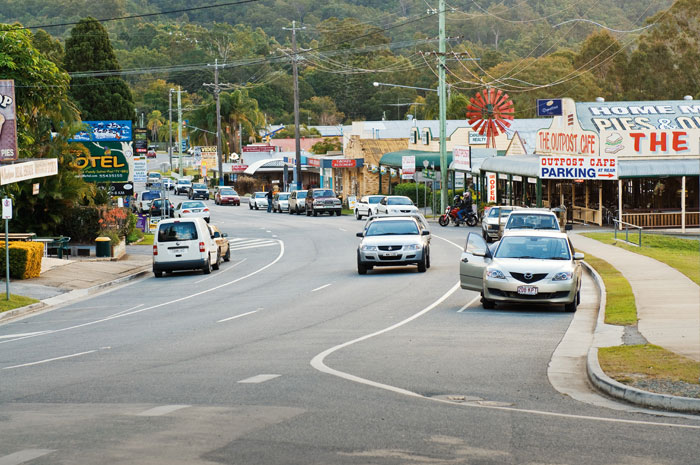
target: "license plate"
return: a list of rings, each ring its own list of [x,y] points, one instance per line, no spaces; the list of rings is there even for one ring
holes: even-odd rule
[[[535,286],[518,286],[517,291],[518,294],[525,295],[537,295],[538,293],[538,288]]]
[[[201,212],[201,209],[193,209],[192,211],[195,213]]]
[[[382,256],[385,258],[397,258],[401,255],[397,254],[383,254]]]

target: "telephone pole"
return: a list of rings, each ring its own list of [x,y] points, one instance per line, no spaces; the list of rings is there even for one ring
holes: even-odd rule
[[[448,203],[448,172],[446,142],[446,93],[445,70],[446,35],[445,18],[446,14],[445,7],[445,0],[439,0],[439,64],[438,68],[439,86],[438,92],[439,100],[439,117],[440,161],[441,183],[441,212],[446,210]]]
[[[229,84],[219,84],[219,68],[223,68],[225,65],[218,66],[218,59],[216,59],[214,65],[214,83],[204,83],[203,86],[208,87],[212,87],[214,93],[216,105],[217,128],[216,132],[217,150],[217,157],[219,180],[219,185],[224,186],[223,177],[223,158],[221,138],[221,124],[220,101],[220,94],[223,89],[229,89],[233,87]],[[242,146],[240,149],[242,153]]]
[[[182,113],[181,94],[181,90],[179,85],[178,88],[177,104],[178,122],[178,151],[179,155],[178,160],[178,171],[180,176],[184,175],[183,174],[182,153]]]
[[[172,93],[175,91],[172,87],[169,91],[169,142],[168,149],[170,168],[172,171],[172,159],[173,152],[172,117]]]
[[[283,28],[283,30],[292,30],[292,45],[293,49],[292,62],[293,72],[294,108],[295,140],[296,170],[296,178],[297,190],[302,189],[302,179],[301,158],[299,122],[299,103],[298,80],[298,74],[297,63],[298,59],[296,37],[296,31],[306,29],[305,27],[296,28],[296,21],[293,21],[292,28]]]

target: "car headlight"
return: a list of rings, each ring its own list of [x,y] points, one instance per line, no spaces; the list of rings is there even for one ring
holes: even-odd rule
[[[501,271],[497,269],[487,269],[486,272],[486,276],[493,279],[503,279],[505,280],[506,278],[502,271]]]
[[[376,246],[364,245],[361,248],[362,251],[367,252],[373,252],[378,250]]]
[[[411,244],[404,246],[405,250],[410,251],[416,251],[421,250],[422,246],[421,244]]]
[[[551,279],[554,281],[560,281],[571,280],[573,276],[573,272],[559,272]]]

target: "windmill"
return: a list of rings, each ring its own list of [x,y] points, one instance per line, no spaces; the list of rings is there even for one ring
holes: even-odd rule
[[[487,88],[470,99],[470,104],[467,108],[467,116],[469,125],[481,135],[487,135],[487,148],[491,147],[495,147],[495,137],[504,132],[511,126],[511,122],[514,118],[514,109],[512,100],[510,100],[508,95],[502,91],[491,88]]]

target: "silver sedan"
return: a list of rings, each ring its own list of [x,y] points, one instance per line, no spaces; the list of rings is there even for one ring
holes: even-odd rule
[[[177,218],[192,217],[200,217],[204,218],[206,222],[210,222],[210,211],[204,202],[200,201],[184,201],[177,206],[175,210],[174,216]]]
[[[359,274],[363,274],[375,267],[388,266],[417,265],[418,272],[425,272],[430,266],[430,233],[427,229],[423,229],[416,219],[411,217],[380,217],[369,221],[364,232],[357,233],[357,236],[362,238],[357,250],[357,266]]]
[[[581,253],[575,253],[573,247],[566,234],[552,231],[513,231],[501,239],[494,251],[489,250],[485,241],[479,234],[468,233],[466,247],[461,256],[460,269],[461,288],[481,292],[483,307],[487,309],[493,308],[497,302],[550,304],[563,304],[566,311],[575,312],[580,299],[581,276],[582,272],[580,262],[585,256]]]

